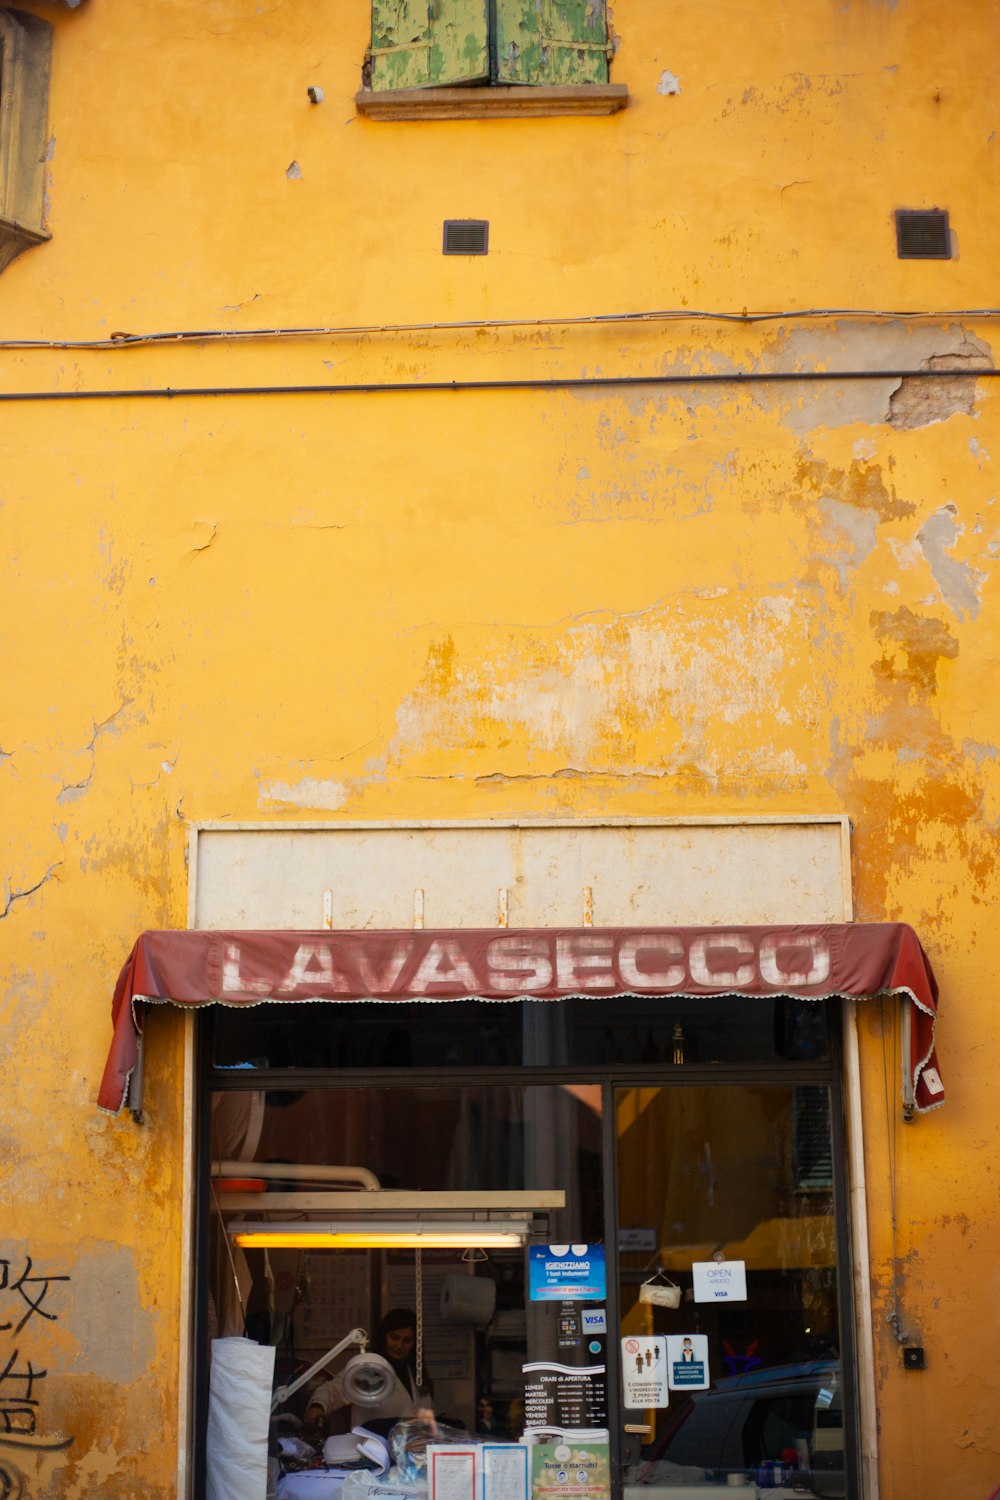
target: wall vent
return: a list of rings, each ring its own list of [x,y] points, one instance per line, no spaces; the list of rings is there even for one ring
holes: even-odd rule
[[[447,255],[484,255],[488,253],[488,238],[489,226],[488,221],[474,220],[445,220],[443,228],[443,253]]]
[[[939,210],[921,211],[898,210],[895,214],[898,258],[933,259],[948,259],[951,255],[948,215],[946,211]]]

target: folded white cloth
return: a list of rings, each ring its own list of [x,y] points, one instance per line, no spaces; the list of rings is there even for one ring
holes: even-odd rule
[[[326,1465],[349,1464],[356,1462],[361,1456],[359,1449],[359,1439],[352,1433],[329,1436],[325,1441],[323,1448],[323,1460]]]
[[[305,1470],[284,1475],[278,1482],[276,1490],[276,1500],[340,1500],[343,1484],[349,1471],[333,1468],[325,1470]]]

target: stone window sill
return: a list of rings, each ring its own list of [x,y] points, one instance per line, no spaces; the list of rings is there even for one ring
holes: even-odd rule
[[[21,253],[35,245],[43,243],[51,238],[50,234],[43,230],[30,228],[11,219],[0,216],[0,272]]]
[[[611,115],[628,105],[628,90],[626,84],[586,84],[558,86],[497,86],[413,89],[390,91],[361,91],[354,97],[358,112],[371,120],[396,120],[465,119]]]

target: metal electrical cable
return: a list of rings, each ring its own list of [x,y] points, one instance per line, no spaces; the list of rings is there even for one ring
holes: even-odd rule
[[[238,1303],[241,1311],[243,1327],[243,1337],[247,1336],[246,1327],[247,1311],[241,1290],[237,1268],[224,1217],[216,1192],[214,1183],[210,1181],[210,1189],[212,1204],[218,1216],[222,1240],[227,1252],[230,1269]]]
[[[218,329],[169,330],[141,333],[115,332],[105,338],[81,339],[0,339],[0,350],[109,350],[164,343],[216,342],[327,337],[365,337],[373,335],[598,326],[611,324],[704,321],[747,325],[785,320],[833,318],[919,321],[955,318],[992,318],[1000,315],[1000,307],[942,309],[884,309],[823,307],[799,309],[718,311],[682,308],[529,318],[489,319],[346,325],[341,324]]]

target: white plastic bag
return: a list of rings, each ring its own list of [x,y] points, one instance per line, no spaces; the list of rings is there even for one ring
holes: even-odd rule
[[[268,1434],[275,1349],[238,1336],[213,1340],[207,1431],[206,1500],[260,1500],[267,1492],[268,1466]]]
[[[284,1475],[278,1482],[276,1500],[341,1500],[345,1471],[336,1468],[309,1469]]]

